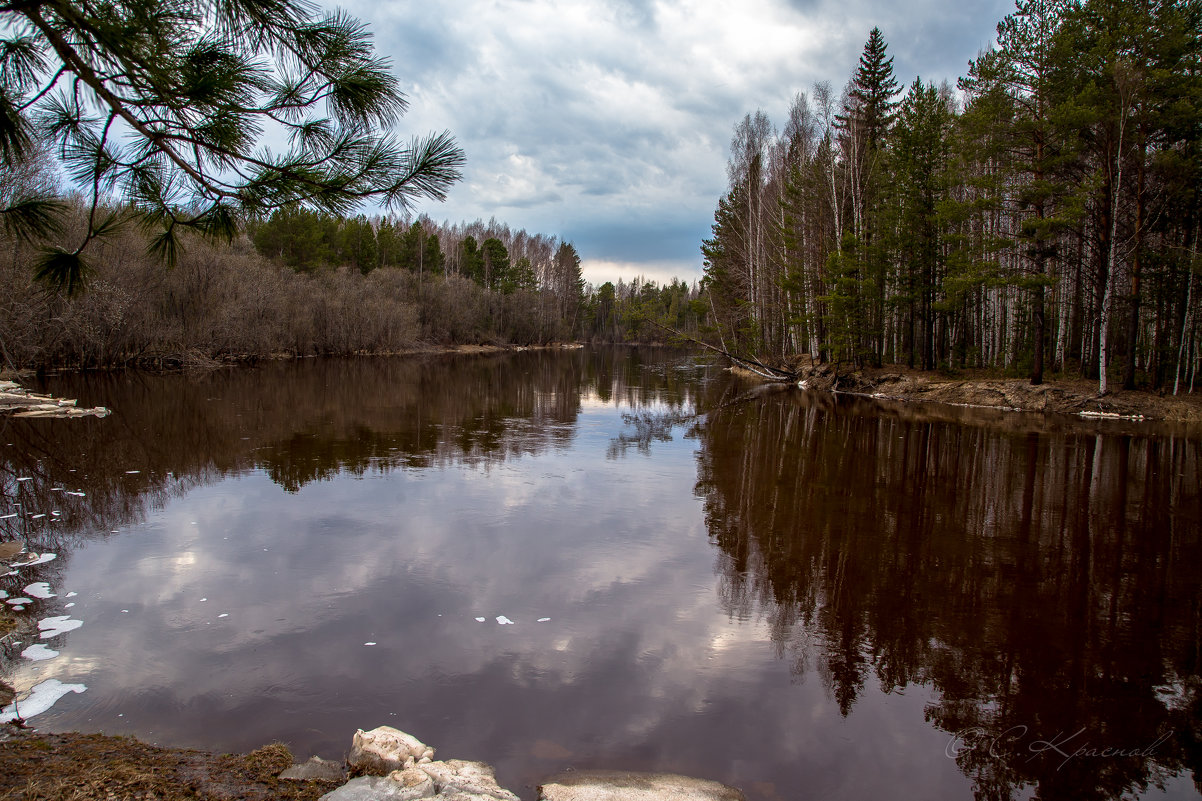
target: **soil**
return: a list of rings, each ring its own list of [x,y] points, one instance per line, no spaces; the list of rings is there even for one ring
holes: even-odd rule
[[[899,366],[850,370],[845,366],[837,370],[833,365],[805,363],[789,366],[797,374],[801,388],[833,391],[892,401],[931,403],[1009,410],[1029,411],[1089,418],[1156,421],[1202,426],[1202,393],[1172,395],[1142,390],[1113,391],[1104,396],[1098,396],[1096,381],[1073,378],[1056,378],[1034,386],[1026,379],[1002,378],[981,372],[953,374],[921,371]]]
[[[293,764],[293,757],[283,744],[268,745],[244,755],[217,755],[195,750],[156,747],[131,738],[91,734],[45,734],[11,725],[0,726],[0,801],[176,801],[181,799],[212,801],[311,801],[336,788],[340,782],[278,780],[278,774]]]

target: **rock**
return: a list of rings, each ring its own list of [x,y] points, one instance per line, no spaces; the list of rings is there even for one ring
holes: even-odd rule
[[[671,774],[616,771],[576,771],[558,775],[539,787],[538,801],[745,801],[744,795],[738,790],[716,782]]]
[[[327,760],[314,756],[304,763],[295,765],[285,770],[279,775],[279,779],[309,781],[342,781],[344,777],[344,772],[342,764],[338,762]]]
[[[382,776],[411,766],[414,762],[432,759],[435,751],[411,735],[391,727],[382,726],[367,732],[358,729],[353,739],[352,748],[347,760],[351,773]]]
[[[421,770],[415,767],[409,767],[402,770],[391,772],[388,777],[391,780],[415,793],[422,793],[411,796],[415,798],[425,798],[434,796],[437,790],[434,782],[431,777]]]
[[[519,801],[517,796],[497,784],[493,768],[485,763],[460,760],[446,760],[416,766],[433,780],[441,799],[445,795],[449,798],[454,798],[453,792],[464,794],[474,801],[477,797],[487,799],[497,799],[501,801]]]
[[[364,776],[350,781],[341,787],[322,796],[318,801],[414,801],[435,796],[432,784],[415,787],[409,787],[388,777],[372,776]]]

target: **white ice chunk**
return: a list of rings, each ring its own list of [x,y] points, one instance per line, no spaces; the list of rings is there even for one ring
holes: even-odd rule
[[[45,582],[37,582],[26,586],[23,591],[27,594],[35,598],[42,599],[47,599],[55,597],[54,593],[50,591],[49,583]]]
[[[21,563],[18,567],[26,567],[46,563],[52,561],[57,558],[57,554],[53,553],[42,553],[34,559],[30,561]]]
[[[487,618],[481,617],[477,617],[474,619],[478,622],[485,622]]]
[[[138,474],[142,471],[138,470],[128,470],[127,469],[126,474]]]
[[[66,604],[64,608],[71,608],[77,605],[73,602],[71,602]]]
[[[542,622],[547,622],[551,620],[552,619],[548,617],[538,618],[537,622],[541,623]]]
[[[46,517],[47,515],[44,513],[40,513],[32,515],[31,519],[35,519],[34,520]]]
[[[72,591],[67,593],[65,597],[70,598],[75,597],[79,594],[76,592]]]
[[[19,717],[27,719],[43,713],[50,709],[60,698],[69,693],[82,693],[88,688],[82,684],[65,684],[57,679],[49,679],[34,687],[28,696],[23,700],[9,705],[0,712],[0,723],[11,722]]]
[[[26,597],[18,597],[14,598],[10,598],[5,601],[6,604],[16,606],[32,603],[33,599]]]
[[[8,592],[4,590],[0,589],[0,599],[4,599],[8,597]]]
[[[71,619],[69,615],[49,617],[38,622],[38,627],[41,632],[40,639],[47,639],[77,629],[83,625],[83,621]]]
[[[206,597],[199,599],[201,603],[202,602],[206,602],[208,600],[207,597]]]
[[[22,652],[22,657],[35,661],[44,661],[58,656],[59,652],[48,648],[39,642],[26,648]]]
[[[33,477],[18,477],[15,481],[20,482],[31,481]]]
[[[499,625],[512,625],[515,623],[502,614],[501,616],[497,616],[496,620]]]
[[[371,641],[363,643],[366,646],[374,646],[378,644],[375,642],[369,642]]]
[[[218,618],[224,618],[228,617],[228,613],[223,613],[218,615]]]
[[[15,611],[24,611],[25,607],[24,605],[15,605],[11,608]]]
[[[15,518],[18,516],[18,513],[8,513],[10,514],[0,515],[0,520]]]

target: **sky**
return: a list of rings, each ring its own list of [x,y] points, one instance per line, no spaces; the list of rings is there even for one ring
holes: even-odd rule
[[[711,0],[468,0],[346,0],[341,7],[370,26],[379,53],[389,59],[411,104],[398,132],[411,137],[449,129],[468,156],[465,174],[443,203],[424,201],[416,210],[437,220],[462,221],[495,218],[515,229],[557,236],[576,245],[587,281],[699,279],[702,268],[700,242],[709,235],[717,200],[726,191],[726,165],[733,128],[745,114],[762,108],[779,128],[795,95],[827,80],[837,94],[852,75],[870,29],[881,27],[901,87],[920,77],[937,83],[964,75],[968,61],[992,43],[998,20],[1015,9],[1012,0],[750,0],[734,3]]]

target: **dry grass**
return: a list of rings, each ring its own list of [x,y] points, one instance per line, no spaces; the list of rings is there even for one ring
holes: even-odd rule
[[[285,799],[291,801],[316,799],[333,788],[330,783],[282,781],[275,777],[294,762],[286,746],[274,743],[244,755],[214,755],[199,751],[151,746],[131,738],[76,734],[44,734],[7,727],[3,733],[10,739],[0,742],[0,801],[216,801]]]

